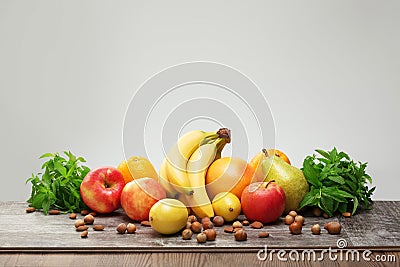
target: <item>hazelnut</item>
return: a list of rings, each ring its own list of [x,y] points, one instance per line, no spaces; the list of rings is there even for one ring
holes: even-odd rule
[[[184,229],[182,232],[182,237],[184,240],[188,240],[191,239],[191,238],[193,234],[193,232],[189,229]]]
[[[201,220],[202,225],[205,221],[206,222],[211,221],[209,217],[203,217]]]
[[[77,216],[76,213],[70,213],[69,216],[69,218],[74,220],[74,218],[75,220]]]
[[[94,217],[98,216],[97,215],[97,213],[92,211],[93,212],[88,213]]]
[[[90,215],[86,215],[84,218],[84,223],[87,224],[93,224],[94,220],[94,217],[93,216],[89,214]]]
[[[83,226],[85,224],[83,220],[79,219],[77,220],[76,220],[74,224],[77,229],[79,226]]]
[[[328,232],[330,234],[340,234],[341,230],[341,224],[339,222],[331,221],[333,222],[326,223],[324,226],[324,227]]]
[[[126,229],[128,234],[132,234],[135,233],[137,228],[135,224],[131,223],[127,223],[129,224],[126,226]]]
[[[292,216],[288,214],[288,216],[287,214],[284,220],[285,224],[288,225],[289,225],[293,223],[295,218]]]
[[[232,226],[234,228],[242,228],[243,226],[239,221],[235,221]]]
[[[201,226],[200,222],[196,221],[191,224],[191,228],[192,232],[196,233],[200,233],[202,229],[202,224]]]
[[[299,215],[297,215],[296,217],[295,215],[294,221],[297,222],[301,223],[303,225],[305,220],[303,216]]]
[[[216,237],[217,234],[215,229],[206,229],[204,232],[204,233],[207,237],[207,241],[213,241],[217,238]]]
[[[323,213],[322,217],[323,215],[323,218],[328,219],[329,217],[330,216],[326,213]]]
[[[186,224],[185,230],[186,229],[190,229],[192,224],[192,223],[188,221]]]
[[[316,224],[312,226],[311,229],[312,234],[317,235],[319,235],[321,231],[320,225],[318,224]]]
[[[210,221],[205,221],[202,225],[204,230],[208,229],[212,229],[214,226],[214,224]]]
[[[322,213],[321,209],[318,207],[314,207],[312,212],[315,217],[320,217]]]
[[[120,234],[125,234],[127,227],[125,223],[121,223],[117,226],[116,231]]]
[[[291,211],[287,214],[293,217],[296,217],[297,216],[297,212],[292,210],[293,211]]]
[[[81,215],[84,216],[88,215],[90,211],[86,209],[82,210],[81,211]]]
[[[296,235],[301,234],[302,228],[302,224],[299,222],[293,222],[289,227],[289,229],[291,233],[292,234]]]
[[[224,225],[224,218],[221,216],[215,216],[213,219],[213,224],[214,222],[215,226],[219,227]]]
[[[207,241],[207,237],[205,233],[199,233],[196,237],[198,243],[205,243]]]
[[[189,217],[188,215],[188,222],[192,223],[196,221],[197,221],[197,219],[194,215],[190,215]]]
[[[234,236],[236,241],[243,241],[247,240],[247,234],[243,229],[239,229],[239,230],[235,232]]]

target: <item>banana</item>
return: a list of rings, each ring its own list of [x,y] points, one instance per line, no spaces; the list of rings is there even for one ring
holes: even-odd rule
[[[168,179],[167,171],[166,166],[167,161],[168,160],[164,159],[161,165],[159,173],[159,178],[158,180],[162,187],[166,190],[167,194],[167,197],[177,199],[179,194],[179,192],[175,190],[175,189],[171,184]]]
[[[187,201],[191,208],[194,213],[201,218],[206,217],[214,217],[214,211],[210,200],[207,193],[205,185],[205,177],[209,166],[217,159],[221,157],[222,148],[223,149],[227,142],[230,142],[230,138],[222,137],[216,140],[215,142],[202,145],[193,153],[188,162],[187,167],[187,171],[191,186],[193,191],[193,195],[186,196]]]
[[[187,133],[182,136],[173,147],[169,152],[167,156],[166,165],[167,175],[169,180],[174,187],[176,191],[189,195],[193,194],[188,177],[186,171],[187,163],[190,157],[194,152],[201,144],[203,142],[209,142],[217,138],[218,138],[218,134],[214,132],[206,132],[198,130],[194,130]]]
[[[197,216],[201,218],[206,217],[213,217],[214,215],[213,207],[212,206],[205,187],[205,178],[206,172],[209,166],[214,160],[217,153],[217,147],[215,143],[205,144],[201,146],[193,153],[188,162],[187,167],[187,172],[190,182],[191,187],[193,191],[193,194],[189,196],[186,196],[187,201],[193,211]]]
[[[193,186],[190,180],[187,170],[188,161],[198,148],[206,144],[215,143],[213,149],[217,149],[211,157],[212,159],[204,169],[203,185],[205,181],[205,171],[215,158],[221,156],[221,152],[226,143],[230,143],[230,130],[226,128],[222,128],[215,132],[206,132],[198,130],[191,131],[183,135],[169,152],[166,158],[165,169],[168,180],[174,189],[178,192],[186,195],[186,197],[193,195],[194,191]],[[204,160],[198,160],[196,164]],[[194,169],[200,166],[194,166],[192,163]]]
[[[217,150],[214,161],[221,158],[222,151],[226,144],[230,142],[230,139],[226,138],[225,137],[223,142],[219,142],[216,144],[217,148]]]

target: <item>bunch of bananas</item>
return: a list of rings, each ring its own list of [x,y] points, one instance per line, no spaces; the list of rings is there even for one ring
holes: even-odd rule
[[[214,217],[214,212],[205,187],[205,178],[208,167],[217,159],[221,158],[221,153],[225,145],[230,142],[230,131],[224,127],[215,132],[206,132],[198,130],[191,131],[183,135],[172,148],[164,159],[159,172],[160,175],[159,180],[160,184],[166,189],[168,197],[172,198],[176,198],[182,201],[186,206],[191,208],[194,213],[201,218],[204,217]]]

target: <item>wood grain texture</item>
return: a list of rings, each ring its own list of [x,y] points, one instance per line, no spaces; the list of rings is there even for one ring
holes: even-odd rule
[[[396,201],[378,201],[373,204],[373,211],[368,211],[362,210],[357,214],[349,218],[341,217],[339,219],[349,238],[354,246],[363,247],[396,247],[400,246],[400,230],[399,223],[397,219],[400,213],[400,202]]]
[[[105,251],[118,252],[193,252],[197,253],[206,252],[255,252],[267,245],[269,249],[312,248],[317,248],[321,249],[330,247],[335,248],[339,239],[345,239],[348,247],[374,247],[398,249],[400,245],[399,226],[394,219],[399,212],[400,202],[389,201],[391,202],[375,202],[373,211],[365,211],[349,219],[337,218],[325,219],[321,217],[312,217],[305,213],[306,221],[301,235],[291,235],[287,227],[281,220],[262,229],[245,228],[248,234],[248,240],[244,242],[238,242],[234,240],[233,234],[223,233],[223,227],[217,227],[217,237],[216,241],[198,244],[194,236],[191,240],[182,240],[180,234],[169,236],[163,236],[156,233],[149,227],[145,227],[136,222],[138,233],[130,235],[118,235],[115,229],[120,222],[128,223],[132,221],[121,211],[109,215],[95,216],[95,224],[101,224],[106,227],[104,231],[100,232],[93,231],[92,227],[89,228],[89,237],[85,239],[80,238],[80,233],[75,231],[74,220],[69,219],[67,214],[46,216],[39,212],[25,213],[26,203],[6,202],[0,202],[0,252],[17,252],[21,251],[40,252],[101,252]],[[343,225],[343,232],[339,235],[330,235],[323,229],[321,235],[316,236],[311,234],[310,229],[313,224],[319,223],[322,227],[324,223],[333,220],[340,220]],[[271,234],[269,238],[258,238],[258,232],[267,231]],[[79,214],[77,218],[83,218]]]
[[[264,261],[259,261],[255,253],[60,253],[21,253],[4,253],[0,254],[0,266],[95,266],[99,267],[106,266],[169,266],[173,267],[184,266],[270,266],[322,266],[326,267],[337,266],[363,266],[367,267],[378,266],[399,266],[400,252],[374,252],[370,257],[371,261],[366,261],[361,258],[360,261],[330,260],[328,256],[324,257],[322,261],[301,261],[281,261],[275,256],[271,261],[268,259]],[[383,254],[387,261],[376,261],[379,256],[381,260]]]

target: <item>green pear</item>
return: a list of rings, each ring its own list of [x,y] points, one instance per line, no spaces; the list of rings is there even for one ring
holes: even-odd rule
[[[307,181],[302,171],[299,169],[289,164],[280,158],[276,156],[268,156],[262,161],[262,166],[264,173],[268,173],[264,181],[270,181],[274,180],[278,185],[282,187],[285,193],[286,197],[286,204],[284,213],[288,213],[292,210],[297,210],[301,201],[309,190],[309,186]]]

